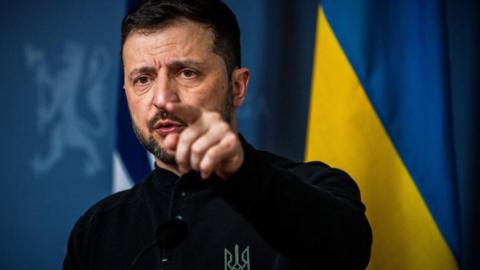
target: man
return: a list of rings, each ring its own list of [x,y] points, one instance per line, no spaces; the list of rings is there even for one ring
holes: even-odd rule
[[[143,182],[126,191],[109,196],[88,210],[79,220],[72,231],[63,269],[279,269],[363,269],[368,264],[371,242],[371,233],[357,187],[351,178],[340,170],[330,168],[323,163],[296,163],[269,153],[255,150],[237,133],[235,110],[244,102],[249,78],[249,70],[240,66],[240,34],[235,16],[223,2],[212,0],[161,0],[145,2],[127,15],[122,23],[122,53],[124,69],[124,85],[135,133],[147,150],[154,154],[156,168]]]

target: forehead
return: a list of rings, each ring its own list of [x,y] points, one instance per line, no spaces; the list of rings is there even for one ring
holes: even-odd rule
[[[132,62],[143,61],[147,58],[167,56],[171,58],[200,57],[209,57],[213,54],[214,38],[211,28],[206,25],[194,22],[184,19],[178,19],[167,24],[156,30],[137,30],[129,34],[123,46],[122,51],[124,65],[128,65]]]

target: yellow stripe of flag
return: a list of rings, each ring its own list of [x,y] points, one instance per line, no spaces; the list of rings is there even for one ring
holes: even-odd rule
[[[355,73],[335,37],[322,9],[320,7],[317,25],[317,32],[309,119],[307,137],[306,160],[320,160],[345,170],[356,180],[362,193],[362,198],[367,208],[367,215],[372,226],[374,239],[369,269],[398,270],[419,269],[424,270],[457,269],[456,261],[443,238],[418,190],[403,163],[377,115]]]

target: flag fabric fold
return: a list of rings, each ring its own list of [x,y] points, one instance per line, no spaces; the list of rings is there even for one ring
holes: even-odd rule
[[[449,90],[447,53],[443,1],[357,1],[343,0],[339,1],[323,1],[319,7],[316,44],[306,147],[306,159],[323,161],[346,170],[356,179],[359,184],[373,230],[374,240],[370,269],[457,269],[461,254],[460,250],[454,161]]]

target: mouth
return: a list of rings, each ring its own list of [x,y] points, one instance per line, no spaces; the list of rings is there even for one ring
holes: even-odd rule
[[[154,131],[158,134],[163,137],[169,135],[167,134],[175,133],[179,133],[183,130],[185,126],[181,123],[169,120],[160,120],[154,127]]]

